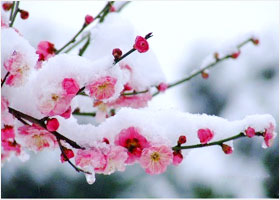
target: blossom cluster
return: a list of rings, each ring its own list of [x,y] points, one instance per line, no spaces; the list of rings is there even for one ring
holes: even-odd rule
[[[140,164],[147,174],[160,174],[166,171],[168,166],[172,164],[176,166],[180,164],[185,156],[184,145],[198,145],[202,147],[210,145],[210,143],[231,137],[240,132],[251,139],[255,135],[264,137],[264,147],[270,147],[276,135],[274,118],[269,115],[259,115],[249,116],[242,120],[231,122],[219,117],[184,113],[173,110],[153,110],[147,107],[154,91],[163,92],[169,88],[164,75],[147,39],[151,37],[151,33],[144,36],[136,32],[132,24],[113,11],[117,8],[109,6],[110,13],[104,22],[96,24],[89,34],[91,43],[88,47],[83,56],[61,53],[53,42],[44,40],[40,41],[35,49],[17,29],[9,26],[10,22],[3,17],[1,23],[2,36],[1,69],[3,87],[1,97],[1,158],[2,164],[14,155],[26,160],[28,151],[40,152],[46,149],[50,150],[61,149],[60,159],[61,163],[74,162],[76,169],[85,173],[88,183],[93,183],[95,179],[95,173],[109,175],[117,171],[124,171],[127,165]],[[79,124],[74,114],[77,111],[95,111],[95,117],[90,124]],[[233,141],[219,142],[225,154],[233,153]],[[83,28],[93,23],[96,19],[88,14],[83,24]],[[22,19],[27,19],[29,15],[28,11],[20,10]],[[9,11],[12,5],[4,3],[2,7],[5,11]],[[240,52],[230,55],[235,59],[239,56]],[[203,78],[209,77],[204,70]]]

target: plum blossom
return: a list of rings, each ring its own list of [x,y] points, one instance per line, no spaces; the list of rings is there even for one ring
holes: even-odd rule
[[[51,118],[53,119],[48,119],[47,122],[46,126],[48,131],[52,132],[57,130],[59,126],[59,123],[57,119],[55,118]]]
[[[85,18],[85,24],[87,25],[91,24],[94,20],[94,19],[95,18],[90,15],[86,15]]]
[[[116,136],[115,140],[115,144],[126,148],[128,152],[128,157],[126,161],[126,163],[131,164],[138,160],[141,156],[142,152],[143,149],[149,147],[150,145],[146,138],[142,135],[140,133],[139,129],[138,129],[135,127],[129,127],[129,128],[121,130],[121,132]]]
[[[108,76],[104,76],[106,77],[102,77],[97,80],[92,82],[85,87],[89,90],[89,92],[91,97],[93,97],[97,100],[101,100],[108,99],[114,95],[115,91],[115,87],[117,80],[116,78]]]
[[[46,130],[35,124],[32,124],[32,126],[28,125],[24,125],[24,126],[18,128],[19,137],[22,141],[22,144],[24,144],[24,146],[36,152],[41,151],[46,148],[51,149],[55,149],[58,145],[56,138],[54,135]]]
[[[146,39],[140,36],[137,36],[135,40],[135,43],[133,47],[140,53],[143,53],[148,51],[149,49],[149,45]]]
[[[199,141],[200,139],[201,144],[207,144],[214,136],[213,130],[212,132],[211,130],[207,128],[208,129],[199,129],[197,133],[198,133]]]
[[[37,61],[45,61],[49,59],[49,58],[54,56],[55,55],[55,51],[54,44],[48,41],[43,41],[39,42],[39,43],[37,47],[36,54],[40,55],[39,56],[39,60]]]
[[[23,54],[17,51],[13,51],[12,55],[6,60],[4,60],[4,67],[9,73],[8,78],[7,76],[6,84],[10,86],[18,86],[23,84],[30,71],[30,67],[26,61]]]
[[[70,159],[74,157],[74,153],[71,149],[63,148],[63,150],[68,159]],[[60,157],[61,159],[61,161],[62,163],[66,161],[65,157],[64,156],[62,152]]]
[[[64,78],[58,90],[58,92],[44,94],[39,97],[40,101],[40,103],[38,107],[41,113],[48,116],[61,115],[67,118],[71,114],[69,108],[71,102],[74,97],[79,90],[79,86],[76,80],[71,78]]]
[[[143,150],[142,155],[139,162],[140,162],[140,165],[145,169],[146,173],[153,175],[156,174],[160,174],[166,171],[168,165],[172,163],[173,159],[173,156],[171,148],[167,146],[163,145],[161,146],[157,146],[146,148]]]
[[[276,133],[274,132],[275,126],[271,123],[270,123],[268,128],[265,129],[264,138],[263,148],[271,147],[273,143],[275,136],[276,138]]]
[[[160,83],[157,87],[158,91],[161,92],[165,92],[167,90],[168,86],[168,84],[166,83]]]

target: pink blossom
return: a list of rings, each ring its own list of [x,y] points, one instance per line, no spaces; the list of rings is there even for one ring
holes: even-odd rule
[[[7,140],[5,141],[12,140],[12,142],[15,138],[15,134],[13,126],[6,126],[2,129],[1,130],[1,140]]]
[[[148,103],[148,101],[152,99],[152,96],[150,92],[147,92],[147,93],[132,95],[122,95],[116,100],[107,104],[109,106],[111,106],[115,108],[123,107],[127,107],[138,108],[146,107]]]
[[[40,151],[46,148],[52,149],[56,148],[58,144],[55,136],[51,133],[37,125],[33,124],[32,126],[28,125],[24,125],[24,126],[18,128],[18,132],[20,137],[21,137],[23,141],[22,145],[23,144],[28,148],[29,148],[34,151]]]
[[[2,124],[9,125],[13,125],[14,121],[14,119],[13,115],[9,113],[8,109],[9,103],[7,99],[5,97],[1,96],[1,120]]]
[[[70,149],[64,148],[63,150],[68,159],[70,159],[74,157],[74,152]],[[61,161],[62,163],[66,161],[66,160],[63,154],[61,152]]]
[[[148,147],[150,146],[149,143],[145,137],[141,135],[138,129],[134,127],[130,127],[126,129],[122,129],[120,133],[116,136],[115,140],[115,144],[126,148],[128,152],[128,158],[125,162],[130,164],[134,162],[140,158],[143,149]]]
[[[66,119],[70,118],[72,111],[71,110],[71,106],[69,106],[69,107],[64,113],[60,114],[60,116]]]
[[[178,165],[182,162],[183,158],[183,154],[182,156],[181,152],[174,151],[173,154],[173,165],[177,166]]]
[[[256,133],[255,134],[255,129],[250,127],[248,127],[245,131],[246,135],[250,138],[254,137]]]
[[[264,138],[264,142],[265,146],[263,144],[263,146],[269,147],[272,146],[273,142],[273,141],[275,137],[274,129],[275,129],[274,125],[271,123],[270,123],[268,128],[266,130],[265,128]]]
[[[222,144],[222,150],[223,150],[225,154],[232,154],[233,152],[233,148],[231,146],[224,144]]]
[[[24,55],[16,51],[13,52],[13,53],[8,59],[4,60],[4,68],[10,73],[8,77],[7,76],[6,84],[12,86],[18,86],[22,84],[30,69],[24,58]]]
[[[38,44],[36,54],[40,55],[39,56],[39,60],[37,61],[45,61],[49,59],[49,58],[54,56],[55,55],[55,51],[54,44],[47,41],[42,41]]]
[[[76,95],[79,90],[79,85],[75,79],[71,78],[65,78],[64,80],[63,78],[62,85],[62,86],[65,91],[67,95]]]
[[[56,118],[52,118],[52,119],[47,120],[47,125],[46,123],[47,130],[51,132],[56,131],[59,127],[59,123],[57,119]]]
[[[96,171],[101,171],[101,172],[105,169],[107,162],[105,157],[103,153],[99,149],[95,148],[88,148],[90,149],[81,150],[83,149],[78,150],[76,155],[75,160],[76,165],[77,165],[83,168],[91,168],[95,170]]]
[[[111,174],[116,171],[124,171],[125,169],[125,162],[127,159],[128,158],[127,151],[124,147],[118,146],[110,146],[110,148],[109,152],[105,155],[107,163],[106,166],[102,172],[102,173],[107,175]]]
[[[172,163],[173,158],[172,149],[164,145],[163,145],[161,146],[160,146],[145,148],[142,153],[142,155],[140,159],[140,165],[145,169],[146,173],[153,175],[156,174],[160,174],[166,171],[168,165]]]
[[[17,154],[15,155],[20,155],[21,151],[21,145],[19,144],[14,140],[15,141],[1,140],[1,144],[4,151],[10,152],[14,152]]]
[[[143,53],[148,51],[149,49],[149,45],[146,39],[140,36],[137,36],[135,40],[134,49],[136,49],[139,53]]]
[[[168,87],[168,84],[164,83],[160,83],[157,87],[158,91],[161,92],[165,92]]]
[[[106,77],[102,77],[95,81],[91,83],[86,87],[89,91],[90,92],[90,96],[93,97],[98,100],[102,100],[107,99],[113,96],[115,92],[115,87],[117,80],[118,79],[108,76],[104,76]]]
[[[200,140],[201,144],[205,144],[209,142],[214,136],[213,130],[212,132],[210,129],[199,129],[198,132],[198,136]]]

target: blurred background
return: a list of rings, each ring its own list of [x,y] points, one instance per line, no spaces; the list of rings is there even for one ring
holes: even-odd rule
[[[160,108],[172,108],[191,113],[204,113],[221,116],[230,120],[242,119],[247,115],[269,113],[279,122],[279,83],[279,37],[279,1],[148,1],[129,3],[121,12],[121,15],[130,20],[142,36],[151,31],[155,35],[149,42],[151,47],[158,57],[169,83],[184,77],[194,69],[198,68],[206,57],[228,44],[235,44],[235,41],[248,35],[253,34],[260,39],[260,44],[256,46],[249,44],[242,48],[240,57],[236,60],[228,60],[218,65],[210,71],[210,76],[206,81],[199,76],[184,84],[171,89],[153,99],[149,106]],[[83,174],[76,173],[70,166],[59,162],[60,151],[46,151],[36,154],[30,152],[31,159],[24,163],[15,158],[2,167],[1,176],[1,197],[25,197],[88,198],[101,197],[142,198],[147,197],[192,198],[279,198],[279,141],[277,137],[272,147],[267,149],[261,147],[263,138],[243,139],[234,142],[236,151],[231,155],[225,155],[218,146],[192,150],[178,167],[170,166],[165,174],[153,176],[148,175],[138,165],[128,166],[126,171],[122,173],[118,172],[109,176],[97,175],[94,185],[88,185]],[[14,25],[35,48],[40,41],[48,40],[60,47],[70,40],[82,25],[85,15],[90,14],[94,16],[102,9],[106,2],[100,1],[30,1],[19,3],[22,9],[29,11],[30,17],[25,22],[18,17]]]

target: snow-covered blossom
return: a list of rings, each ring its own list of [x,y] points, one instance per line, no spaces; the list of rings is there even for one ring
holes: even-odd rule
[[[199,129],[197,133],[200,141],[202,145],[203,144],[206,144],[212,139],[214,135],[213,131],[209,130],[211,129],[205,128],[207,129]]]
[[[171,148],[167,146],[163,145],[161,146],[157,146],[146,148],[143,151],[139,163],[140,161],[140,165],[145,169],[146,173],[153,175],[156,174],[160,174],[166,171],[168,165],[172,163],[173,159],[173,156]]]
[[[108,76],[104,77],[102,77],[97,80],[94,81],[89,84],[88,84],[86,88],[89,90],[90,96],[96,98],[94,99],[101,100],[108,99],[114,95],[115,91],[115,87],[117,80],[116,78]]]
[[[54,44],[48,41],[43,41],[39,42],[39,43],[37,47],[36,54],[40,55],[39,56],[39,61],[45,61],[49,59],[49,58],[54,56],[55,55],[55,51]]]
[[[115,144],[126,148],[128,152],[128,158],[126,161],[126,163],[131,164],[133,163],[141,157],[142,150],[150,146],[149,143],[146,138],[142,135],[140,133],[139,129],[138,129],[135,127],[129,127],[129,128],[121,130],[121,132],[116,136],[115,140]]]
[[[135,43],[133,47],[140,53],[144,53],[148,51],[149,49],[149,45],[146,39],[141,36],[137,36],[135,40]]]
[[[33,126],[28,125],[24,125],[24,126],[18,128],[19,137],[18,138],[24,146],[36,152],[38,151],[42,151],[44,149],[55,149],[57,146],[58,145],[56,137],[51,133],[46,130],[35,124],[31,125]]]

